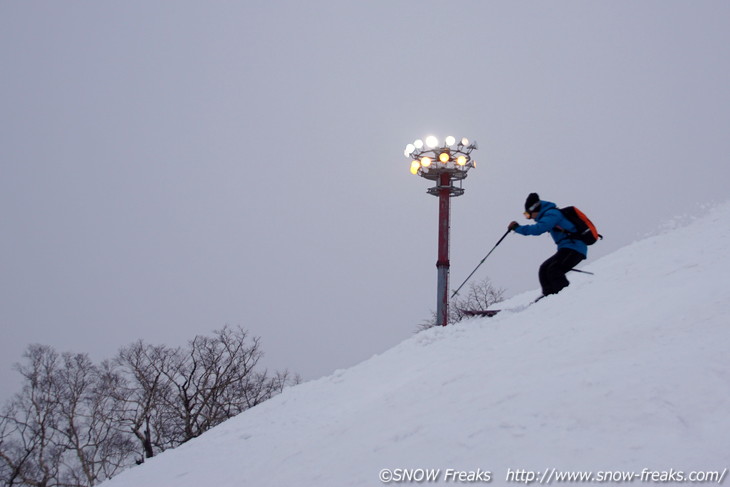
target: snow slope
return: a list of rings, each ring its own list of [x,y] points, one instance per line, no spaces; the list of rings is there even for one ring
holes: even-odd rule
[[[431,329],[417,334],[387,352],[325,378],[293,387],[279,396],[232,419],[199,438],[121,474],[104,485],[108,487],[377,486],[382,468],[442,469],[436,483],[482,483],[487,472],[493,486],[532,478],[518,470],[553,474],[552,469],[598,472],[605,471],[720,471],[730,466],[730,361],[727,350],[730,337],[730,204],[723,204],[687,226],[633,244],[584,267],[596,276],[571,275],[571,288],[519,312],[504,312],[492,318],[477,318],[446,328]],[[538,294],[537,290],[502,303],[506,307],[520,307]],[[448,468],[474,472],[460,481],[445,477]]]

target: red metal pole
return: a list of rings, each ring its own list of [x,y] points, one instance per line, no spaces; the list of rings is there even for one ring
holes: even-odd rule
[[[445,327],[448,323],[449,294],[448,291],[449,269],[450,265],[449,258],[450,218],[451,175],[445,172],[440,175],[438,185],[439,207],[438,257],[437,264],[438,279],[437,288],[437,324]]]

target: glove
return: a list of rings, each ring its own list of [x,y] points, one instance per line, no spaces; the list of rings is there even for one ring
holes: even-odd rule
[[[516,221],[512,221],[508,226],[508,228],[510,231],[514,231],[516,228],[520,226]]]

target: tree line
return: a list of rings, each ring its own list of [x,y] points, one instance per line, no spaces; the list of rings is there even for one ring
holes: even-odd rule
[[[301,380],[285,371],[271,374],[256,367],[263,354],[259,337],[251,337],[243,328],[227,326],[209,336],[197,336],[183,348],[147,344],[140,340],[119,350],[114,358],[95,365],[87,354],[59,353],[50,346],[30,345],[15,368],[22,375],[22,389],[5,404],[0,415],[0,481],[4,486],[61,487],[90,487],[112,477],[127,468],[192,439],[226,420],[280,393],[285,386],[297,383]]]

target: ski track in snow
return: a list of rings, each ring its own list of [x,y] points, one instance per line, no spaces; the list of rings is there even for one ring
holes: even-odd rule
[[[685,227],[641,240],[584,267],[596,276],[572,275],[569,289],[517,312],[505,311],[491,318],[473,318],[451,327],[429,329],[356,366],[298,386],[230,420],[194,440],[127,471],[103,485],[110,487],[185,486],[379,486],[378,473],[383,468],[449,468],[493,471],[492,485],[504,485],[506,469],[623,470],[722,470],[730,465],[730,361],[728,357],[730,302],[730,258],[730,203],[725,203]],[[501,303],[504,308],[523,307],[539,293],[533,290]]]

